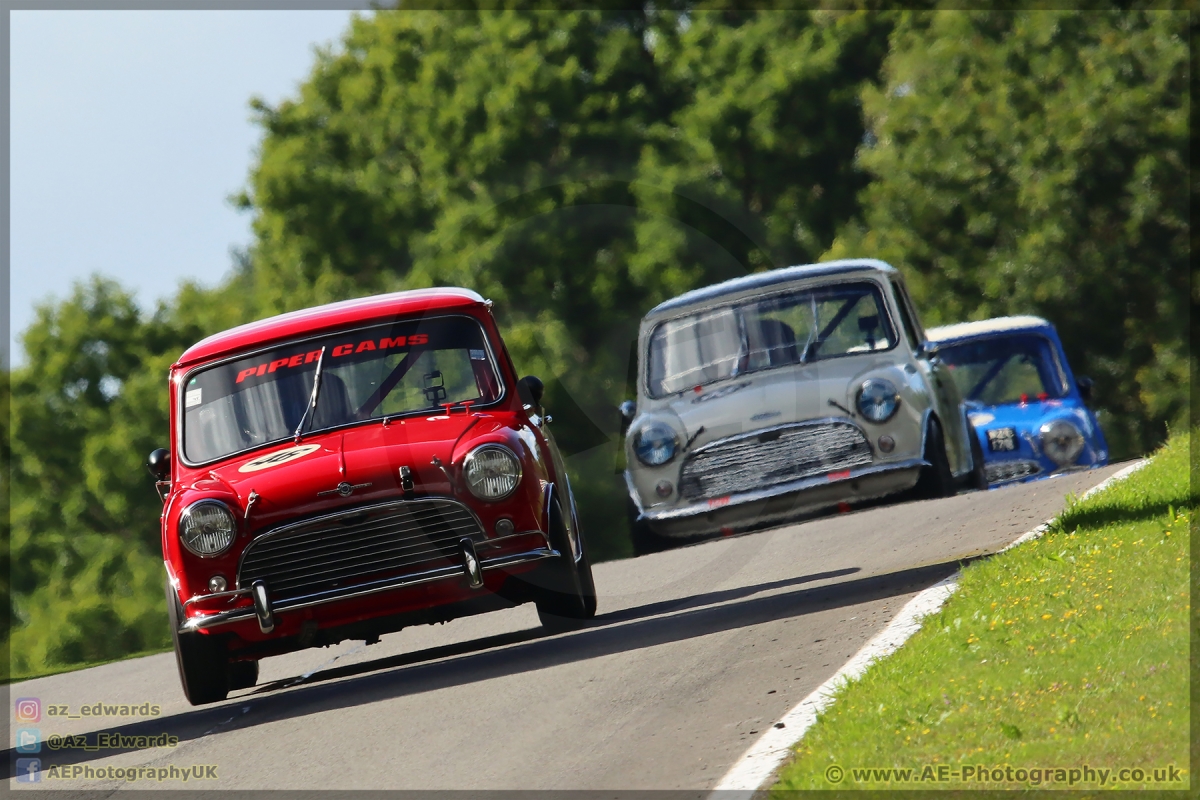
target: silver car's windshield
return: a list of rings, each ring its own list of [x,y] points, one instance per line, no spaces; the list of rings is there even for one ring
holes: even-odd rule
[[[711,309],[661,323],[654,329],[649,342],[647,386],[650,397],[660,397],[749,372],[850,354],[890,349],[897,342],[879,286],[864,280],[783,293],[730,306]]]
[[[481,324],[468,317],[445,317],[426,320],[413,320],[305,340],[190,373],[183,390],[183,455],[189,463],[202,463],[293,436],[312,397],[313,380],[322,347],[325,352],[318,403],[305,424],[305,433],[386,416],[434,409],[447,404],[469,402],[480,405],[499,400],[502,391]]]

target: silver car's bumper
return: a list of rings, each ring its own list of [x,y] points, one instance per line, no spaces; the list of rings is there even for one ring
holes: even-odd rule
[[[657,531],[665,535],[687,536],[720,529],[735,521],[752,524],[786,516],[806,513],[835,505],[840,502],[874,499],[910,488],[915,484],[921,468],[929,464],[922,459],[914,458],[891,463],[861,467],[827,475],[805,478],[765,488],[663,509],[640,509],[638,520],[649,523]]]

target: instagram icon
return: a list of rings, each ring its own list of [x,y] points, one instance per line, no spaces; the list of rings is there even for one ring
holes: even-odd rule
[[[15,714],[17,723],[31,723],[40,721],[41,711],[41,704],[39,698],[30,698],[19,698],[15,700]]]

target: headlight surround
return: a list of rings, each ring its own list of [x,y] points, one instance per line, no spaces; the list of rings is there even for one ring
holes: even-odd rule
[[[878,424],[885,422],[895,414],[900,404],[900,398],[896,386],[886,379],[873,378],[864,381],[857,394],[856,403],[859,413],[870,422]]]
[[[196,502],[184,509],[179,518],[178,535],[181,542],[188,551],[200,557],[212,557],[222,554],[232,545],[237,533],[236,519],[226,504],[220,501],[209,499]]]
[[[658,421],[652,421],[640,427],[634,436],[633,445],[634,452],[639,461],[648,466],[660,466],[669,462],[674,458],[678,448],[678,438],[674,430],[664,422]]]
[[[522,475],[521,462],[510,449],[498,444],[486,444],[474,449],[465,457],[463,470],[467,488],[478,499],[488,501],[499,501],[513,494],[520,482]]]
[[[1085,445],[1084,437],[1077,426],[1065,419],[1058,419],[1044,423],[1039,430],[1039,437],[1043,451],[1048,458],[1061,467],[1072,464],[1077,460]]]

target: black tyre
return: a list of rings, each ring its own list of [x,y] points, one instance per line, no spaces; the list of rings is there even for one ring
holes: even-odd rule
[[[550,542],[561,555],[544,566],[535,596],[535,603],[540,621],[548,631],[557,632],[577,628],[586,620],[595,616],[597,606],[590,562],[581,533],[578,537],[581,553],[579,561],[574,560],[570,539],[570,526],[577,524],[574,513],[570,521],[564,516],[560,503],[554,497],[550,509]]]
[[[627,500],[627,511],[633,552],[635,556],[640,556],[663,551],[671,548],[675,545],[671,540],[655,533],[647,523],[638,521],[638,512],[632,500]]]
[[[256,685],[259,674],[259,661],[235,661],[228,664],[228,681],[230,691],[245,689]]]
[[[184,616],[178,598],[168,583],[165,588],[171,632],[179,675],[185,696],[192,705],[200,705],[225,700],[230,690],[228,662],[223,641],[215,636],[196,633],[179,633],[179,625]]]
[[[988,489],[989,484],[983,452],[977,432],[973,426],[969,426],[968,431],[970,438],[970,446],[973,466],[969,481],[971,488],[982,490]]]
[[[928,423],[923,459],[930,465],[922,468],[914,492],[915,496],[920,499],[929,499],[955,496],[957,489],[950,467],[941,426],[936,419],[931,418]]]

